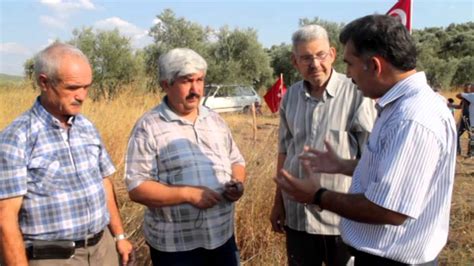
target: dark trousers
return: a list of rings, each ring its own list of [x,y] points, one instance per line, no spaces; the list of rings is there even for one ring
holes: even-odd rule
[[[410,265],[417,266],[436,266],[437,264],[437,259],[433,260],[433,261],[421,264],[409,264],[403,263],[374,255],[360,251],[357,250],[351,247],[349,247],[350,251],[355,258],[354,262],[354,266],[376,266],[380,265],[389,266],[406,266]]]
[[[315,235],[304,232],[291,229],[286,226],[286,243],[288,262],[288,266],[322,265],[323,261],[328,266],[345,266],[350,258],[350,254],[346,246],[339,235]]]
[[[469,124],[467,123],[471,123],[469,120],[469,116],[466,117],[462,116],[461,119],[459,128],[457,133],[457,151],[458,155],[461,155],[462,149],[460,143],[460,138],[463,134],[464,132],[469,130]],[[469,152],[469,147],[468,149],[468,154]]]
[[[234,235],[226,243],[216,249],[210,250],[202,248],[199,248],[188,251],[178,252],[163,252],[155,249],[149,245],[151,259],[154,266],[160,266],[164,265],[169,266],[218,266],[224,265],[229,266],[236,266],[240,265],[239,252],[237,248]]]

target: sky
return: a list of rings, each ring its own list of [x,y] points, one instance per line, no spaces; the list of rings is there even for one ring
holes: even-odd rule
[[[152,38],[148,36],[148,30],[157,22],[156,17],[169,7],[177,17],[216,29],[226,25],[232,28],[252,28],[257,31],[259,40],[265,48],[284,43],[290,43],[291,35],[298,27],[299,20],[303,18],[312,19],[316,17],[329,21],[347,23],[361,16],[375,13],[384,14],[396,3],[396,0],[323,0],[301,1],[279,0],[249,0],[229,1],[225,0],[191,1],[178,0],[170,1],[148,0],[110,0],[106,1],[90,0],[40,0],[36,1],[18,0],[0,0],[0,73],[15,75],[23,75],[23,63],[29,58],[55,40],[68,41],[72,38],[72,30],[84,27],[90,27],[101,30],[109,30],[118,28],[122,35],[129,37],[135,50],[152,43]],[[428,27],[445,27],[452,23],[474,22],[474,0],[413,0],[413,8],[412,27],[419,30]]]

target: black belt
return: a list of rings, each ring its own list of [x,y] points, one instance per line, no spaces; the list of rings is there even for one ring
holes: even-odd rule
[[[75,248],[80,248],[84,247],[95,246],[101,239],[103,235],[104,231],[103,230],[96,234],[84,240],[73,241],[75,242]]]
[[[62,240],[41,240],[31,241],[28,246],[27,244],[26,251],[29,260],[44,259],[68,259],[72,257],[75,253],[75,249],[80,248],[95,246],[101,239],[103,235],[104,231],[103,230],[98,233],[91,236],[83,240],[74,241]]]

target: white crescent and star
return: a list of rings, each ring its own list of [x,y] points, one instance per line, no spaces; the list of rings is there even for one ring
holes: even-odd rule
[[[389,12],[388,15],[399,18],[402,24],[406,26],[407,24],[407,15],[404,10],[400,9],[397,8]]]

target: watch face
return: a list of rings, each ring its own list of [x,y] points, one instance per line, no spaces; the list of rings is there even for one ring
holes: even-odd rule
[[[322,195],[328,189],[323,188],[319,188],[315,194],[314,193],[313,201],[312,203],[317,206],[318,211],[322,211],[322,208],[320,206]]]

